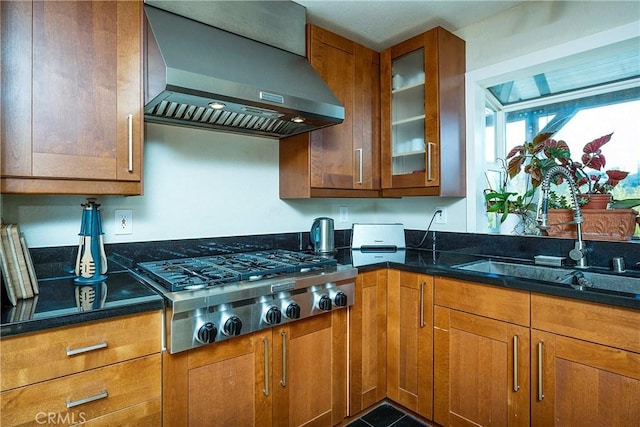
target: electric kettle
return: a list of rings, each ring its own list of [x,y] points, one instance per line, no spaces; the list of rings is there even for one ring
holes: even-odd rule
[[[334,233],[334,222],[333,218],[323,217],[315,218],[310,231],[310,240],[315,254],[324,255],[335,254]]]

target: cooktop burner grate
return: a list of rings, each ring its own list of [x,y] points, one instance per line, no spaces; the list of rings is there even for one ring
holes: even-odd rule
[[[283,250],[270,250],[265,251],[180,259],[152,262],[138,263],[139,267],[156,279],[160,284],[172,292],[183,290],[196,289],[244,280],[256,280],[290,273],[303,272],[330,266],[336,266],[336,259],[319,257],[314,255]]]

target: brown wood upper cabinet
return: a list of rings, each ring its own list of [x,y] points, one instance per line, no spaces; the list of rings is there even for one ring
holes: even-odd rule
[[[466,195],[465,174],[465,42],[442,28],[437,27],[383,51],[381,57],[381,173],[383,196],[414,196],[421,195],[462,197]]]
[[[141,194],[142,136],[142,1],[115,1],[93,2],[80,1],[36,2],[1,2],[2,72],[2,159],[1,193],[104,194]]]
[[[280,198],[343,197],[378,197],[380,186],[380,119],[380,80],[379,53],[314,25],[307,25],[307,55],[312,65],[322,77],[345,108],[345,119],[343,123],[309,133],[281,139],[279,152],[280,172]]]

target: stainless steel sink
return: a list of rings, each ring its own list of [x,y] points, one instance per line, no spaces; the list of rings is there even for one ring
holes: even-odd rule
[[[454,268],[484,273],[529,279],[537,281],[571,285],[576,289],[585,290],[592,288],[634,294],[640,294],[640,278],[606,274],[567,268],[561,268],[487,260],[455,265]]]

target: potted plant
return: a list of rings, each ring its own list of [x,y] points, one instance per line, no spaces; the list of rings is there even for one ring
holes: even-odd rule
[[[559,165],[568,169],[579,190],[578,200],[581,206],[584,219],[583,230],[586,238],[610,240],[626,240],[634,234],[638,213],[629,208],[640,205],[640,199],[612,200],[611,192],[629,173],[625,171],[613,170],[602,171],[606,164],[606,160],[601,148],[611,140],[612,134],[606,135],[584,144],[583,153],[579,162],[572,159],[570,150],[565,141],[551,139],[552,133],[540,133],[531,141],[514,147],[507,155],[509,177],[513,177],[522,172],[528,174],[534,190],[540,185],[545,174],[549,168]],[[572,221],[571,205],[566,198],[556,192],[551,194],[549,215],[551,223],[564,223],[546,230],[548,234],[567,236],[575,232],[575,226],[566,223]],[[587,203],[601,196],[605,200],[597,207]],[[561,185],[564,179],[561,175],[554,178],[554,184]]]
[[[520,224],[525,224],[530,217],[530,214],[535,211],[535,204],[533,203],[534,189],[530,188],[523,194],[509,190],[509,176],[506,165],[505,159],[499,159],[503,170],[501,174],[502,179],[497,189],[492,188],[489,178],[487,177],[489,188],[484,190],[484,195],[487,213],[497,213],[500,226],[501,233],[508,234],[512,234],[514,230],[522,228],[522,232],[524,232],[524,225],[520,228]]]

